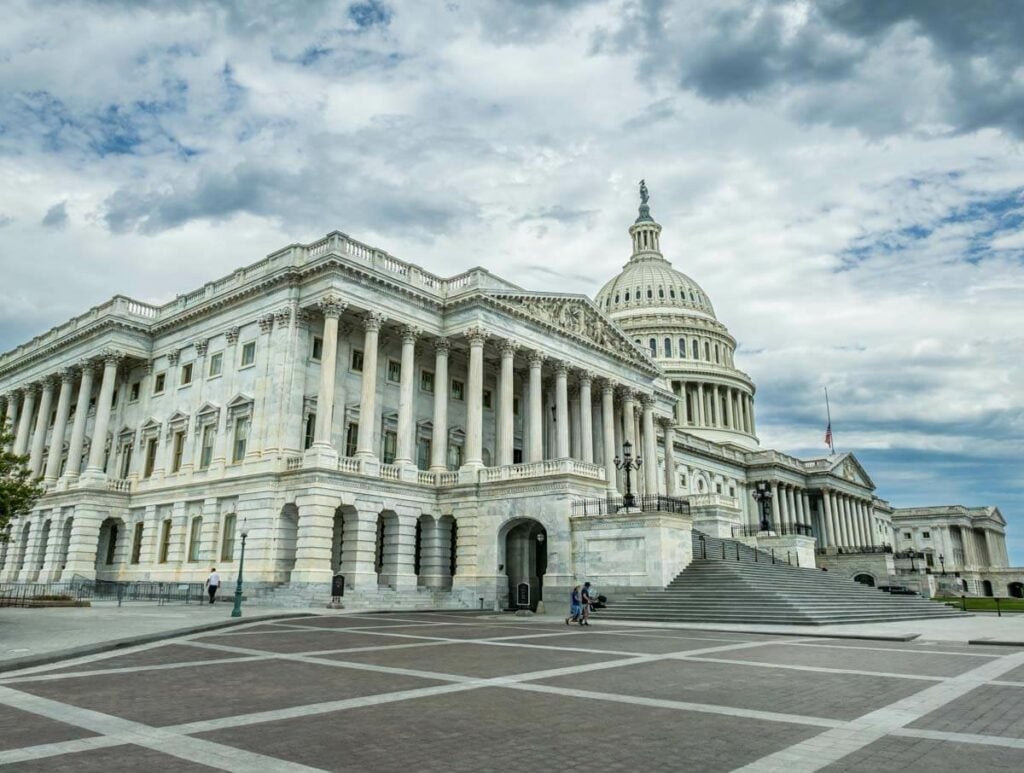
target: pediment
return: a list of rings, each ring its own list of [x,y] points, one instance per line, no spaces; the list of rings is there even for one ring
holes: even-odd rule
[[[852,453],[846,453],[839,457],[830,470],[831,474],[835,476],[853,483],[870,489],[874,489],[875,485],[866,471]]]
[[[501,306],[515,313],[529,318],[572,338],[576,338],[625,360],[649,372],[657,372],[657,367],[642,348],[636,344],[586,297],[580,295],[491,291],[487,294]]]
[[[244,393],[239,393],[227,403],[227,407],[231,409],[252,404],[254,401],[252,396]]]
[[[150,417],[141,425],[140,429],[144,432],[148,430],[150,431],[159,429],[161,425],[161,422],[157,421],[154,417]]]
[[[197,416],[206,416],[212,414],[218,414],[220,410],[220,406],[217,403],[207,402],[197,411]]]

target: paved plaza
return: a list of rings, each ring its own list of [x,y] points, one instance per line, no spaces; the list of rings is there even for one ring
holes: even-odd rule
[[[836,639],[597,623],[588,629],[540,618],[448,613],[394,613],[306,617],[253,623],[0,675],[0,766],[13,771],[169,770],[294,771],[306,770],[445,771],[586,769],[592,771],[641,769],[835,771],[1024,770],[1024,649],[951,643]]]

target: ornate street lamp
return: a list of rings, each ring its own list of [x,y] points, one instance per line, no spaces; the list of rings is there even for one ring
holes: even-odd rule
[[[944,555],[940,553],[939,557],[940,565],[942,570],[942,574],[945,575],[944,560]]]
[[[753,492],[753,496],[758,503],[761,517],[760,522],[760,531],[771,531],[771,501],[773,496],[769,482],[761,481],[755,484],[755,488]]]
[[[231,614],[232,617],[240,617],[242,614],[241,608],[242,598],[243,574],[245,547],[248,532],[245,526],[245,522],[243,519],[243,527],[241,533],[241,549],[239,565],[236,586],[234,596],[234,605]]]
[[[639,470],[642,464],[642,460],[639,456],[634,459],[632,455],[632,444],[628,441],[623,442],[622,456],[621,460],[617,455],[613,461],[616,468],[625,472],[625,480],[626,490],[623,501],[624,507],[628,509],[636,507],[636,499],[632,492],[630,472],[633,470]]]

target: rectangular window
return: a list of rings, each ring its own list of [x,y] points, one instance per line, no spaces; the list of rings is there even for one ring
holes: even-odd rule
[[[427,470],[430,465],[432,446],[430,438],[420,438],[417,444],[417,467],[422,470]]]
[[[930,537],[930,533],[929,531],[925,531],[923,532],[922,533],[922,538],[927,539],[931,538]]]
[[[164,393],[166,377],[164,373],[157,373],[154,378],[154,384],[153,395]]]
[[[180,471],[182,462],[185,439],[185,431],[179,431],[174,433],[173,437],[171,473],[176,473]]]
[[[382,460],[384,464],[392,464],[395,459],[397,451],[397,433],[393,431],[384,431],[382,441]]]
[[[253,365],[255,361],[255,353],[256,345],[255,340],[242,344],[241,355],[241,360],[240,367],[243,368]]]
[[[120,476],[122,479],[127,478],[131,470],[133,443],[127,443],[122,447],[121,470],[121,474]]]
[[[246,452],[247,437],[249,429],[249,417],[238,417],[235,422],[234,431],[233,458],[233,462],[237,463],[242,461]]]
[[[317,335],[312,338],[311,355],[311,359],[314,361],[321,361],[323,350],[323,339]]]
[[[451,390],[450,395],[452,399],[459,400],[464,400],[465,387],[464,382],[452,378],[451,385]]]
[[[484,389],[482,392],[482,400],[483,408],[488,409],[492,409],[493,397],[492,391],[488,389]]]
[[[194,517],[191,522],[188,557],[188,562],[195,562],[199,561],[201,544],[202,517]]]
[[[129,400],[132,402],[138,401],[140,395],[141,381],[136,381],[131,384]]]
[[[203,427],[201,441],[200,466],[198,467],[202,470],[208,469],[212,461],[212,457],[216,428],[213,424]]]
[[[307,417],[305,425],[304,438],[304,449],[309,449],[312,445],[315,437],[316,415],[315,413],[310,413]]]
[[[423,370],[421,372],[420,387],[421,391],[429,393],[434,393],[434,375],[433,371]]]
[[[154,468],[158,442],[158,438],[151,438],[147,440],[145,459],[144,472],[143,478],[151,478]]]
[[[449,470],[457,470],[462,466],[463,454],[463,450],[462,446],[451,444],[450,443],[448,451],[448,462]]]
[[[520,448],[513,448],[513,464],[519,464],[523,463],[523,450]]]
[[[235,540],[236,520],[236,515],[232,513],[224,515],[224,521],[222,537],[220,558],[221,562],[229,562],[233,561]]]
[[[345,450],[345,456],[352,457],[356,455],[359,427],[359,423],[353,422],[348,425],[346,433]]]
[[[394,360],[388,360],[387,373],[387,378],[389,382],[400,383],[401,379],[401,362]]]
[[[193,363],[188,363],[183,365],[181,371],[180,386],[185,386],[192,383],[193,373]]]
[[[912,539],[912,533],[908,532],[907,532],[905,533],[904,534],[904,538],[908,540]]]
[[[364,359],[362,350],[356,350],[352,350],[350,369],[354,372],[362,372]]]
[[[520,398],[514,396],[513,401],[513,414],[516,416],[520,415],[521,407],[521,403]]]
[[[223,363],[223,353],[219,352],[211,355],[210,358],[209,363],[208,378],[219,377],[222,373]]]
[[[167,563],[168,559],[171,535],[172,521],[168,519],[162,522],[161,536],[158,563]]]
[[[135,524],[134,529],[130,564],[139,564],[140,562],[144,524],[140,522]]]

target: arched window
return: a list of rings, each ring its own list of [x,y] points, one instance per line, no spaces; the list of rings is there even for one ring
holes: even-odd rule
[[[669,289],[670,296],[673,300],[676,296],[675,289],[673,288]]]
[[[624,300],[625,302],[629,302],[630,298],[630,292],[627,290],[624,295]]]
[[[720,345],[716,344],[714,349],[715,355],[715,361],[716,363],[720,363],[720,353],[719,346]]]
[[[659,297],[659,299],[664,299],[665,295],[663,287],[659,287],[658,293]]]
[[[696,302],[693,291],[691,290],[689,293],[689,295],[691,302]]]
[[[685,338],[679,338],[678,343],[678,349],[680,358],[686,358],[686,343]]]
[[[671,358],[672,354],[672,343],[670,338],[666,337],[664,340],[664,356],[667,358]]]
[[[646,292],[647,298],[652,300],[653,296],[653,292],[651,288],[649,287]]]
[[[616,293],[614,299],[614,301],[617,305],[620,301],[620,297],[618,293]]]
[[[638,301],[641,297],[641,288],[642,287],[638,286],[635,289],[635,293],[634,298]]]
[[[709,341],[704,343],[705,361],[711,362],[710,347]]]
[[[652,357],[657,357],[657,343],[655,338],[649,338],[649,346]]]
[[[692,342],[692,356],[694,360],[699,359],[699,343],[695,338]]]

